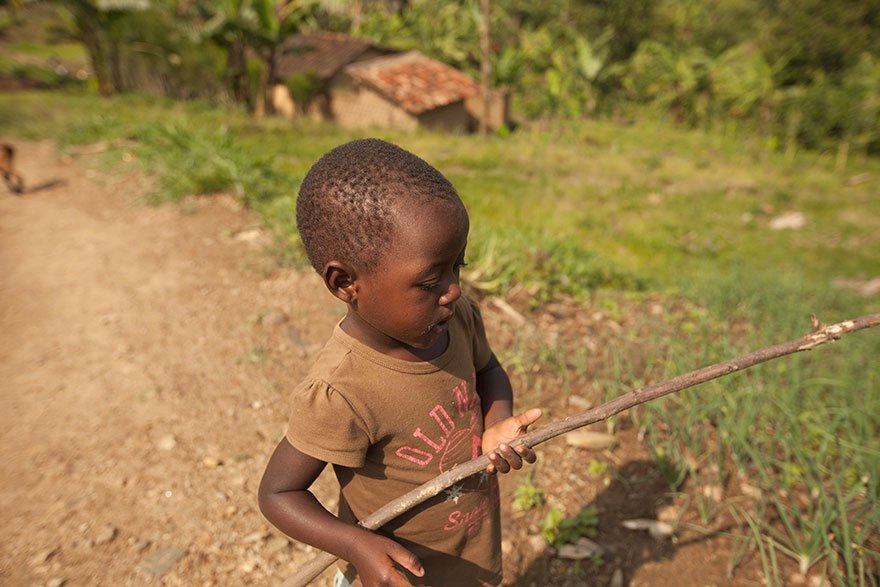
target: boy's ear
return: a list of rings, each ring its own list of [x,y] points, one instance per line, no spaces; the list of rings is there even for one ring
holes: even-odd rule
[[[330,261],[324,267],[322,276],[326,287],[333,295],[344,302],[349,304],[356,303],[357,297],[357,289],[355,286],[356,274],[354,269],[346,263],[335,261]]]

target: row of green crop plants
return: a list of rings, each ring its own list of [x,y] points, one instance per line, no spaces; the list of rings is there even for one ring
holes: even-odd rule
[[[653,450],[658,468],[680,508],[674,525],[699,531],[714,526],[733,543],[726,565],[731,579],[749,556],[760,561],[766,585],[789,585],[792,567],[803,576],[820,576],[833,585],[878,585],[880,579],[880,511],[877,507],[880,466],[878,372],[875,359],[880,349],[877,338],[866,334],[807,356],[787,357],[644,405],[619,417],[630,419]],[[608,400],[643,386],[665,380],[715,362],[800,336],[808,323],[793,326],[785,317],[807,313],[812,306],[833,307],[836,301],[819,299],[800,284],[765,281],[760,299],[742,297],[741,274],[715,283],[725,289],[703,306],[687,305],[648,341],[635,341],[627,336],[605,348],[592,350],[570,343],[548,342],[532,334],[520,338],[502,354],[519,389],[532,390],[524,405],[537,405],[560,390],[567,394],[599,389],[599,400]],[[560,527],[576,527],[593,506],[588,506],[569,519],[544,504],[542,496],[550,491],[536,475],[521,482],[516,494],[518,508],[545,507],[544,536],[556,540]],[[624,313],[649,312],[645,298],[604,293],[593,299],[613,319]],[[581,474],[599,479],[608,476],[608,463],[597,457],[585,465]],[[700,524],[686,526],[680,519],[696,512]],[[596,536],[595,522],[574,535]],[[733,334],[731,324],[749,325]],[[612,432],[618,425],[614,419],[606,424]]]
[[[735,212],[723,208],[738,196],[723,196],[724,186],[695,186],[679,209],[673,200],[647,213],[658,221],[638,225],[637,240],[624,225],[608,233],[603,223],[622,222],[628,209],[637,213],[649,206],[645,193],[678,178],[655,160],[670,144],[648,144],[638,130],[597,123],[571,135],[538,132],[484,142],[475,138],[432,135],[384,136],[411,148],[450,174],[472,211],[474,231],[468,267],[471,279],[488,292],[503,295],[517,287],[529,289],[536,305],[565,296],[591,300],[613,318],[646,311],[641,301],[654,294],[670,305],[684,302],[689,309],[649,341],[622,340],[592,355],[579,343],[537,344],[532,339],[513,342],[502,354],[520,386],[534,394],[521,402],[539,402],[544,394],[600,388],[604,399],[746,351],[803,335],[813,310],[828,322],[871,311],[871,300],[827,288],[831,272],[823,250],[795,240],[778,241],[784,265],[762,266],[758,257],[734,252],[763,236],[750,222],[738,225],[743,238],[716,249],[704,246],[689,252],[654,245],[678,233],[678,225],[723,222]],[[821,572],[834,584],[877,585],[880,560],[880,513],[877,508],[880,473],[880,392],[877,385],[880,342],[874,333],[861,333],[834,346],[759,367],[637,409],[629,416],[646,434],[672,492],[687,490],[706,524],[726,513],[740,521],[730,573],[748,552],[760,558],[768,584],[783,584],[782,558],[795,560],[802,571]],[[75,152],[78,144],[103,142],[109,147],[101,157],[115,169],[129,152],[158,182],[152,200],[175,199],[189,195],[228,192],[259,212],[283,243],[276,250],[295,262],[301,259],[293,221],[296,186],[311,162],[334,145],[359,135],[305,122],[294,128],[273,119],[256,123],[237,111],[130,96],[105,102],[85,95],[32,94],[0,97],[0,127],[5,134],[58,137],[62,148]],[[875,275],[880,265],[871,227],[879,216],[870,185],[842,189],[832,160],[799,155],[792,164],[783,157],[760,164],[769,178],[782,176],[791,194],[775,197],[787,205],[808,206],[810,192],[822,195],[815,211],[820,224],[835,225],[839,209],[854,208],[868,225],[848,227],[851,244],[841,245],[830,265],[848,273]],[[753,147],[741,142],[728,144],[662,127],[649,133],[671,137],[685,159],[698,159],[711,142],[716,159],[698,165],[719,168],[719,173],[756,172],[754,155],[737,155]],[[724,487],[740,481],[760,490],[760,497],[747,503],[742,497],[717,500],[692,490],[697,486]],[[583,177],[584,134],[601,143],[587,157],[609,176]],[[642,176],[643,185],[622,184],[603,195],[591,183],[621,176]],[[649,261],[629,262],[614,251],[623,242]],[[577,209],[593,207],[602,221],[577,216]],[[713,219],[712,207],[720,207],[724,220]],[[673,265],[682,274],[678,280],[667,272]],[[563,223],[573,217],[581,233]],[[806,170],[827,167],[810,179]],[[684,217],[686,209],[703,216]]]
[[[833,584],[875,585],[878,581],[880,516],[877,479],[880,474],[880,445],[878,441],[878,373],[871,356],[880,351],[875,337],[841,343],[847,347],[785,359],[687,391],[669,400],[652,404],[637,412],[637,425],[662,433],[649,436],[672,490],[688,475],[694,487],[727,489],[745,486],[758,489],[760,498],[745,490],[738,497],[721,499],[710,490],[692,493],[702,521],[709,522],[724,509],[735,517],[745,531],[742,548],[731,553],[731,570],[750,547],[758,551],[767,584],[780,585],[790,581],[775,559],[788,558],[797,562],[800,574],[817,571]],[[735,339],[717,319],[702,317],[694,321],[686,340],[665,340],[664,355],[657,358],[659,380],[716,360],[801,335],[807,324],[793,328],[780,318],[793,313],[802,316],[821,301],[798,285],[766,282],[760,300],[749,299],[736,306],[736,318],[754,326],[744,341]],[[623,377],[608,379],[607,389],[613,389],[632,377],[625,352],[620,352],[614,366]],[[738,290],[732,281],[720,298]],[[834,306],[831,299],[820,307]]]
[[[876,32],[880,19],[868,3],[849,1],[833,6],[818,0],[759,3],[725,0],[708,3],[689,0],[530,3],[517,0],[494,0],[491,13],[492,85],[510,89],[518,119],[576,118],[600,116],[630,117],[634,106],[650,108],[687,125],[759,132],[769,147],[793,153],[799,146],[836,152],[839,167],[845,167],[850,154],[880,151],[880,52]],[[101,93],[136,90],[183,98],[200,97],[234,101],[262,111],[268,83],[273,83],[286,38],[300,31],[327,30],[363,36],[392,47],[420,50],[477,76],[480,69],[480,34],[482,19],[479,0],[412,0],[408,2],[349,2],[334,0],[283,3],[283,10],[268,0],[187,1],[171,0],[128,0],[107,5],[93,0],[66,0],[57,3],[65,23],[54,36],[81,41],[90,57]],[[306,102],[321,89],[321,82],[307,73],[283,79],[299,102]]]

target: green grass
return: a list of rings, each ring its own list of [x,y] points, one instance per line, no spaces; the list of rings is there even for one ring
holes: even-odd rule
[[[5,125],[38,134],[61,118],[64,144],[117,139],[133,139],[148,169],[160,172],[163,197],[231,188],[244,197],[261,201],[294,196],[297,181],[320,154],[342,141],[373,134],[393,140],[419,154],[447,174],[460,191],[473,216],[471,247],[479,279],[500,288],[533,280],[550,297],[559,291],[577,294],[592,286],[688,290],[702,290],[718,276],[734,271],[743,274],[785,274],[808,283],[809,288],[827,289],[830,277],[870,277],[880,273],[880,199],[874,197],[878,180],[847,188],[846,177],[834,173],[832,160],[808,154],[787,165],[779,155],[743,144],[731,145],[701,133],[679,131],[651,123],[620,126],[610,122],[582,123],[550,132],[525,132],[483,141],[471,136],[346,132],[324,125],[269,120],[257,124],[240,112],[133,97],[98,102],[90,96],[34,94],[24,97],[5,97]],[[766,226],[772,217],[792,209],[804,213],[808,224],[802,230],[772,231]],[[849,173],[880,174],[879,162],[869,160]],[[194,166],[200,177],[184,179],[179,172]],[[273,175],[276,170],[295,182],[289,186]]]
[[[89,94],[32,94],[0,95],[0,132],[6,136],[57,137],[61,147],[104,141],[110,146],[103,159],[117,166],[123,151],[134,151],[144,169],[158,178],[154,201],[227,191],[256,209],[293,251],[298,251],[293,219],[296,188],[310,165],[329,148],[350,139],[373,135],[396,142],[434,164],[456,184],[472,215],[468,273],[471,280],[502,296],[515,286],[529,288],[536,305],[562,295],[586,298],[613,318],[644,309],[648,297],[681,309],[666,316],[665,329],[649,340],[628,338],[601,350],[603,361],[594,372],[582,368],[588,358],[581,345],[561,341],[536,348],[530,340],[516,340],[502,352],[506,366],[531,397],[520,399],[524,405],[540,401],[551,377],[565,394],[590,385],[610,397],[750,350],[804,334],[811,311],[828,323],[877,310],[878,300],[831,287],[835,278],[862,279],[880,277],[880,161],[853,159],[845,173],[835,173],[833,154],[801,153],[789,159],[754,140],[683,131],[651,120],[624,126],[608,121],[580,122],[482,140],[478,137],[341,130],[328,125],[270,119],[256,123],[244,113],[201,103],[183,104],[134,96],[100,100]],[[689,479],[695,484],[721,484],[732,475],[764,489],[756,511],[740,511],[745,539],[764,563],[768,577],[778,576],[780,560],[789,559],[849,584],[876,584],[880,485],[880,336],[868,331],[810,353],[760,366],[634,410],[631,417],[645,431],[673,491]],[[770,219],[789,210],[803,213],[807,225],[800,230],[770,230]],[[696,498],[706,522],[737,503],[713,504]]]
[[[57,88],[62,86],[73,87],[85,85],[83,81],[77,79],[68,73],[60,73],[52,68],[36,65],[26,64],[0,57],[0,76],[5,77],[12,77],[19,78],[27,83],[31,87],[36,86]]]
[[[54,58],[71,61],[78,61],[85,62],[87,58],[85,51],[82,44],[77,42],[66,42],[51,44],[46,44],[23,41],[18,41],[7,44],[6,47],[15,52],[37,57],[49,59]]]

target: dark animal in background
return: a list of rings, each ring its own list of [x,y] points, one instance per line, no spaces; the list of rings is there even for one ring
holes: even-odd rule
[[[14,163],[15,147],[9,144],[3,144],[0,148],[0,172],[8,188],[15,193],[20,194],[24,192],[24,179],[20,174],[15,171]]]

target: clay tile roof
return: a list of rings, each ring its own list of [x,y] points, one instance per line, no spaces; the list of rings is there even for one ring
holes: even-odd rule
[[[415,51],[386,57],[379,57],[350,65],[344,70],[354,79],[371,87],[412,114],[420,114],[426,111],[462,100],[478,92],[478,84],[471,78],[457,69]]]
[[[392,53],[393,49],[376,45],[368,40],[351,37],[343,34],[327,32],[306,34],[298,34],[285,41],[281,48],[276,74],[276,78],[284,78],[294,74],[314,71],[320,79],[329,79],[342,68],[356,60],[359,56],[369,49]]]

